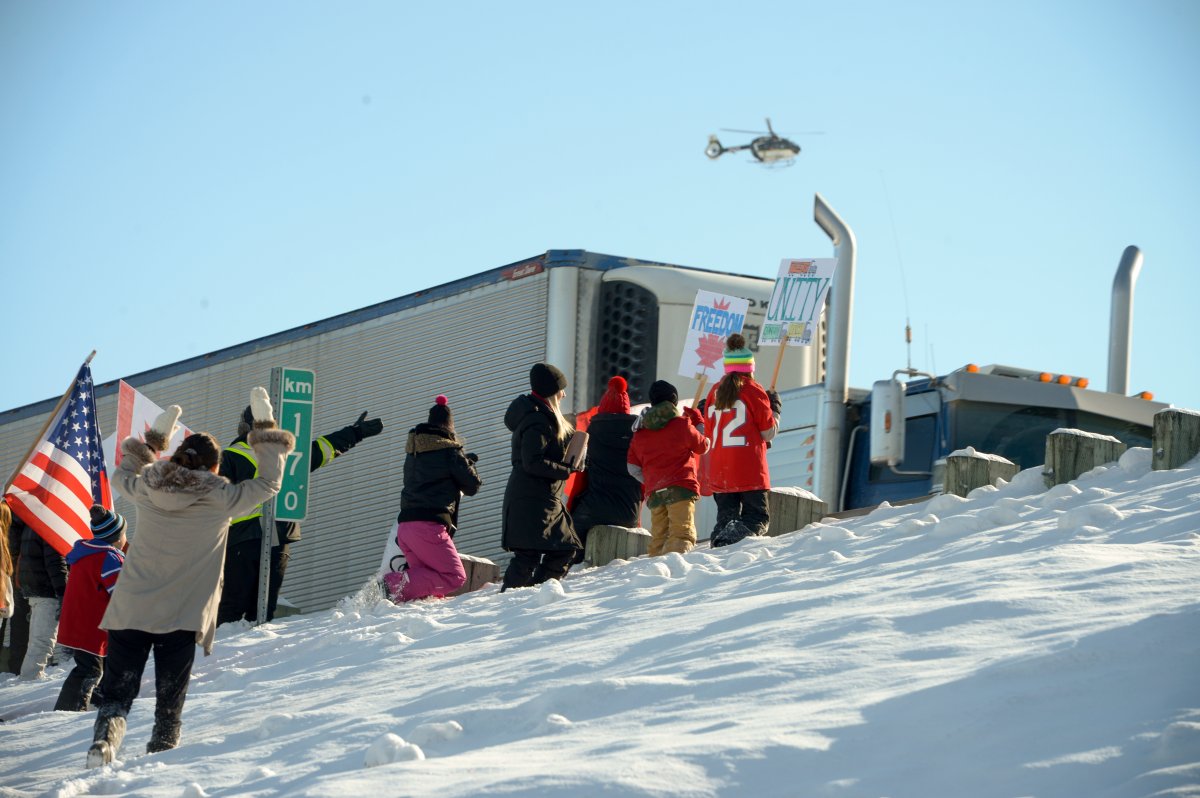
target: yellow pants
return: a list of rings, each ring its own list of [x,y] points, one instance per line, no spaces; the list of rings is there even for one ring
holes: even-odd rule
[[[648,553],[651,557],[670,552],[685,554],[696,545],[696,534],[694,516],[696,497],[651,508],[651,540]]]

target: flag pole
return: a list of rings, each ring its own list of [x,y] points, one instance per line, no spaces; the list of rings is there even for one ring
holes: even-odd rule
[[[75,386],[74,378],[60,399],[33,442],[17,465],[5,484],[4,493],[7,494],[10,487],[44,436],[51,422],[56,418]],[[82,365],[87,366],[96,354],[96,350],[92,350]]]

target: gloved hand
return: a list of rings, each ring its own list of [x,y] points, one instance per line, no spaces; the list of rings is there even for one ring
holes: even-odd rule
[[[473,465],[478,462],[478,456],[475,452],[470,452],[465,455],[468,462]]]
[[[700,399],[696,405],[696,409],[702,416],[706,416],[707,401],[707,397]]]
[[[180,405],[171,405],[160,414],[153,423],[146,437],[146,444],[155,451],[164,451],[167,444],[178,430],[177,422],[182,412]]]
[[[705,433],[704,417],[700,410],[692,407],[683,406],[682,410],[685,418],[696,427],[701,434]]]
[[[260,386],[252,389],[250,396],[250,403],[251,413],[255,422],[274,422],[273,408],[266,389]]]
[[[383,425],[381,419],[377,418],[373,419],[367,419],[367,413],[365,410],[352,426],[359,440],[377,435],[381,433],[383,429]]]
[[[766,393],[769,401],[772,412],[775,415],[780,415],[782,407],[782,402],[777,392],[773,389],[767,389]]]

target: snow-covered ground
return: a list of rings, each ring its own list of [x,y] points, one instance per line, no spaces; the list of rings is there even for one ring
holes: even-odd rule
[[[148,671],[118,763],[98,771],[83,768],[94,715],[51,712],[64,672],[59,667],[41,684],[0,679],[0,795],[273,796],[801,796],[918,798],[1200,796],[1200,461],[1175,471],[1151,472],[1149,451],[1135,448],[1117,463],[1046,492],[1037,468],[965,500],[948,496],[775,538],[751,539],[731,548],[637,560],[572,574],[563,582],[499,594],[494,586],[458,599],[395,607],[365,591],[332,610],[256,628],[222,627],[213,657],[198,659],[184,715],[184,743],[171,752],[144,756],[153,710],[152,668]]]

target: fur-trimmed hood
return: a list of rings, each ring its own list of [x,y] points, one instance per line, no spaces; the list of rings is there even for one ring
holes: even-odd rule
[[[462,448],[462,443],[444,427],[426,424],[419,424],[408,433],[405,449],[406,454],[418,454],[445,449]]]
[[[166,511],[177,511],[189,506],[204,496],[228,483],[227,479],[209,471],[189,469],[167,460],[159,460],[151,449],[144,443],[133,438],[126,438],[122,444],[123,457],[130,458],[146,467],[141,472],[143,483],[150,492],[149,498],[154,505]]]
[[[164,511],[178,511],[191,505],[208,494],[230,483],[227,478],[206,470],[192,470],[168,460],[159,460],[153,450],[145,443],[131,437],[122,441],[122,455],[143,467],[141,476],[152,503]],[[249,436],[251,444],[262,442],[285,446],[290,450],[294,445],[294,436],[288,431],[275,428],[263,428],[252,431]]]

